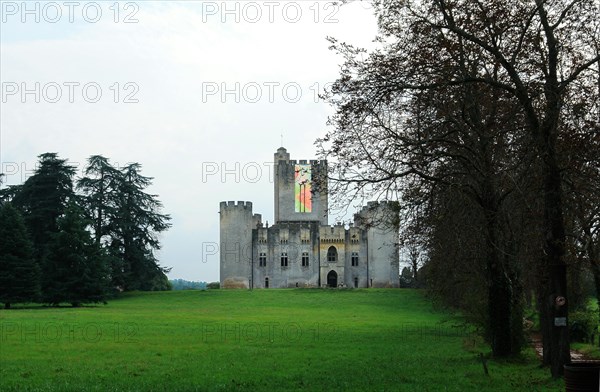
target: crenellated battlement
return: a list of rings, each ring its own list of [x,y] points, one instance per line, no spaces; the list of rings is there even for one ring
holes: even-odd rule
[[[371,201],[367,202],[367,205],[362,207],[358,214],[369,213],[374,211],[375,210],[383,210],[391,208],[393,208],[397,202],[395,201],[381,200],[383,201]]]
[[[225,209],[241,209],[252,210],[252,202],[248,201],[223,201],[221,202],[220,203],[220,209],[224,210]]]
[[[276,163],[279,165],[288,165],[292,166],[297,165],[306,165],[311,164],[309,165],[317,166],[326,165],[328,161],[324,160],[308,160],[303,159],[299,160],[288,160],[284,161],[282,160]]]
[[[342,241],[345,237],[346,230],[344,225],[338,222],[340,224],[329,226],[320,226],[320,235],[321,241],[327,242],[333,240],[338,241]]]
[[[280,147],[275,154],[275,164],[280,165],[289,165],[291,166],[300,164],[301,165],[308,165],[308,164],[316,166],[327,166],[327,160],[303,159],[298,160],[294,159],[289,159],[290,155],[284,147]]]

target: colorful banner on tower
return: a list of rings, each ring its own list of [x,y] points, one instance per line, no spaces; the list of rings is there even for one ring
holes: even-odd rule
[[[295,212],[307,213],[312,212],[312,203],[311,180],[311,165],[295,165]]]

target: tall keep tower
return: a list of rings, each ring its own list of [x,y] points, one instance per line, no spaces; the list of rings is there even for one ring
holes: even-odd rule
[[[260,220],[260,216],[252,214],[252,202],[237,201],[220,202],[220,283],[223,288],[250,288],[252,249],[252,231]]]
[[[289,154],[284,147],[280,147],[274,155],[274,211],[275,223],[290,221],[300,222],[305,221],[317,221],[324,225],[328,225],[327,172],[327,162],[316,160],[289,160]]]
[[[357,213],[354,218],[355,226],[360,228],[366,231],[368,244],[367,251],[369,287],[399,287],[399,262],[398,241],[399,221],[397,220],[399,208],[397,202],[380,201],[382,202],[370,202]]]

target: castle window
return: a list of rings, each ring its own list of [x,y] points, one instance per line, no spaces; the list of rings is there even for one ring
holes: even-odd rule
[[[327,258],[328,262],[336,262],[337,260],[337,250],[334,246],[330,246],[327,253]]]
[[[357,252],[352,252],[351,259],[351,265],[354,266],[358,266],[358,263],[359,257]]]
[[[282,252],[281,255],[281,266],[284,267],[288,267],[288,256],[287,252]]]
[[[308,267],[309,265],[309,256],[308,252],[303,252],[302,255],[302,267]]]
[[[267,276],[265,279],[265,288],[269,288],[269,279]]]
[[[264,267],[266,266],[267,256],[266,258],[266,253],[260,253],[259,256],[259,265],[260,267]]]
[[[354,280],[354,287],[357,288],[358,288],[358,277],[355,277]]]

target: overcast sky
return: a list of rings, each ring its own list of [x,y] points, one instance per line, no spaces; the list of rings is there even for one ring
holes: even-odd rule
[[[219,243],[219,201],[245,200],[254,202],[254,212],[263,214],[263,221],[273,222],[273,189],[271,169],[273,154],[282,142],[294,159],[314,159],[314,140],[326,133],[326,119],[331,110],[316,94],[337,77],[341,58],[328,49],[327,35],[361,46],[370,46],[377,30],[371,7],[362,1],[340,7],[331,1],[223,1],[49,2],[1,1],[0,74],[2,85],[0,116],[0,160],[8,185],[21,183],[33,172],[39,153],[55,152],[81,168],[89,155],[102,154],[119,166],[132,161],[142,163],[144,175],[155,177],[151,192],[158,194],[174,226],[162,236],[163,248],[158,255],[162,265],[172,267],[170,278],[215,281],[219,278],[219,255],[203,255],[202,244]]]

